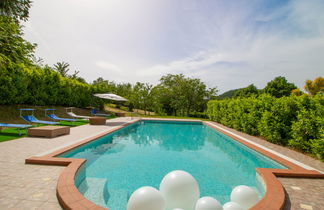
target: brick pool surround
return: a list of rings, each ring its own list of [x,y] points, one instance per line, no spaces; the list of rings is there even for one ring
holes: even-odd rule
[[[263,209],[272,210],[278,210],[284,208],[285,198],[285,193],[280,181],[275,177],[292,177],[315,178],[324,178],[324,174],[314,170],[308,170],[257,146],[248,142],[226,130],[220,128],[211,122],[206,121],[194,120],[168,119],[162,119],[144,118],[143,120],[158,120],[173,121],[200,122],[226,135],[239,142],[264,155],[289,168],[290,169],[280,169],[258,168],[255,171],[262,177],[266,190],[265,196],[257,204],[250,209],[255,210],[259,210]],[[126,123],[106,132],[97,135],[43,156],[34,156],[25,160],[25,164],[37,164],[52,165],[67,166],[60,175],[57,185],[57,196],[60,203],[64,209],[103,209],[107,209],[99,206],[88,200],[80,193],[75,185],[75,177],[80,169],[86,161],[86,159],[63,158],[55,157],[59,155],[75,148],[95,140],[103,136],[114,132],[131,124],[141,121],[141,119],[138,119],[131,122]]]

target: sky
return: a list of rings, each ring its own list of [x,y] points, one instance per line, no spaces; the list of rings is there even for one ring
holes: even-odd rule
[[[79,75],[90,82],[100,77],[111,81],[136,83],[137,81],[157,84],[162,75],[170,74],[183,74],[189,77],[200,79],[210,87],[217,87],[219,93],[253,84],[262,89],[269,81],[278,76],[284,76],[289,81],[302,88],[307,79],[313,79],[324,74],[324,0],[162,0],[34,0],[30,13],[30,18],[24,25],[25,38],[30,42],[39,44],[35,55],[43,59],[45,64],[52,66],[58,62],[69,62],[71,74],[76,70],[80,71]]]

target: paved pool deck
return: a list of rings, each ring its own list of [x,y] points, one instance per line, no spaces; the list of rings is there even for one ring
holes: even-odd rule
[[[108,131],[131,120],[131,118],[116,118],[107,121],[107,125],[94,126],[89,124],[71,128],[70,134],[50,139],[48,138],[42,138],[28,137],[0,143],[0,210],[11,209],[32,209],[49,210],[62,209],[57,199],[56,190],[57,181],[59,176],[65,167],[59,166],[52,166],[25,164],[25,159],[37,155],[41,155],[72,144],[82,140]]]
[[[302,178],[294,178],[278,177],[279,180],[283,186],[285,190],[286,196],[286,200],[284,210],[294,209],[319,210],[324,210],[324,179]],[[299,162],[319,171],[324,172],[324,163],[309,156],[305,155],[301,153],[285,147],[271,143],[263,139],[240,132],[217,123],[213,122],[215,124],[227,130],[245,138],[253,142],[275,151],[283,155],[293,159]]]
[[[25,159],[32,156],[45,154],[99,134],[104,133],[117,127],[134,119],[127,117],[123,118],[117,118],[107,121],[107,125],[99,126],[85,125],[77,127],[71,129],[70,135],[62,136],[53,139],[39,138],[24,138],[0,143],[0,209],[62,209],[56,197],[56,187],[58,178],[65,167],[61,166],[50,166],[25,164]],[[285,209],[308,209],[319,210],[323,208],[324,204],[324,179],[286,178],[278,178],[283,185],[288,196]],[[280,146],[272,144],[262,139],[244,134],[217,124],[252,141],[278,152],[321,171],[324,171],[324,163],[302,154]]]

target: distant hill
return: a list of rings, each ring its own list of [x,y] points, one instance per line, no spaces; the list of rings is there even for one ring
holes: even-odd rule
[[[235,92],[243,88],[238,88],[240,89],[235,89],[227,91],[222,94],[218,96],[217,95],[217,99],[222,100],[220,99],[232,98],[234,96]]]

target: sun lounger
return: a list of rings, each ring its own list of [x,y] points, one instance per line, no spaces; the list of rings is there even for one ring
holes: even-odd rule
[[[45,116],[46,116],[54,120],[65,121],[73,122],[77,121],[76,119],[66,118],[62,118],[55,115],[55,110],[57,109],[54,109],[50,108],[52,109],[47,109],[43,110],[45,111]],[[52,112],[53,113],[48,113],[48,112]]]
[[[112,115],[106,114],[97,113],[97,110],[96,109],[92,109],[91,111],[91,115],[98,116],[100,116],[107,117]]]
[[[48,114],[47,116],[52,119],[55,120],[66,121],[73,122],[78,121],[76,119],[66,118],[61,118],[57,116],[54,114]]]
[[[45,124],[52,125],[59,124],[58,122],[44,121],[39,120],[32,115],[28,115],[26,116],[21,116],[22,118],[23,119],[28,122],[32,123]]]
[[[67,114],[75,118],[84,119],[89,119],[90,117],[91,116],[86,116],[76,115],[75,113],[71,112],[67,112]]]
[[[26,129],[30,127],[31,127],[31,125],[23,124],[12,124],[4,123],[0,123],[0,130],[1,132],[1,128],[4,127],[13,128],[17,128],[19,133],[20,136],[21,134],[20,129]]]

